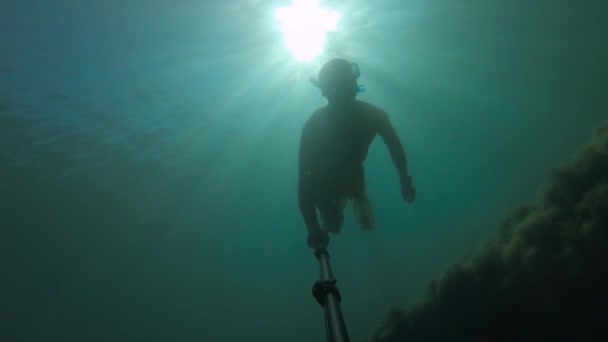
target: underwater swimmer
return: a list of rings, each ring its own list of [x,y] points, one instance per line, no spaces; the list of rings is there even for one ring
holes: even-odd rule
[[[376,135],[380,135],[387,146],[399,176],[402,196],[407,203],[415,202],[416,191],[409,174],[404,149],[386,113],[381,109],[369,103],[356,99],[356,93],[362,89],[357,82],[359,71],[357,64],[341,59],[332,59],[321,68],[317,79],[311,79],[328,101],[327,105],[315,111],[305,124],[301,136],[299,155],[299,166],[298,195],[299,207],[308,231],[307,245],[315,249],[327,246],[329,239],[328,233],[339,233],[343,224],[343,211],[348,201],[352,199],[357,221],[364,231],[374,228],[374,216],[372,208],[365,192],[364,172],[363,163],[367,156],[369,147]],[[317,208],[323,223],[323,228],[319,223],[317,216]]]

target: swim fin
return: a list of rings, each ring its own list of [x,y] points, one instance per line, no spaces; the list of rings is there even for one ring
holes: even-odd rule
[[[360,226],[362,230],[372,230],[375,226],[375,217],[373,209],[366,194],[363,194],[354,198],[353,199],[354,210],[356,221]]]

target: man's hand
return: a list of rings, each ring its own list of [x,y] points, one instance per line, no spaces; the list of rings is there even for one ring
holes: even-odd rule
[[[412,203],[415,201],[416,197],[416,190],[411,181],[411,178],[408,177],[408,180],[402,183],[401,189],[401,193],[404,200],[408,203]]]
[[[307,243],[310,248],[316,249],[323,248],[327,247],[327,246],[329,242],[329,236],[327,232],[318,228],[317,229],[313,229],[308,232]]]

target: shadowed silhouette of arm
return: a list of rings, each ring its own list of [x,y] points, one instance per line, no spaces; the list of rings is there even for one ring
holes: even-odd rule
[[[309,231],[321,228],[316,215],[314,195],[314,189],[312,167],[315,157],[314,153],[315,137],[313,133],[313,117],[310,118],[304,126],[300,140],[298,180],[298,197],[299,207],[307,228]]]

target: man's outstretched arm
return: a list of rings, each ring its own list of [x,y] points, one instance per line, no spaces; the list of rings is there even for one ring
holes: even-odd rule
[[[314,133],[314,114],[313,117],[307,121],[303,129],[300,144],[298,161],[299,165],[298,172],[298,197],[299,207],[305,223],[308,232],[307,243],[310,248],[316,249],[326,247],[329,241],[329,236],[327,232],[321,229],[316,212],[315,203],[316,191],[314,181],[315,174],[314,174],[315,152],[317,152],[315,146],[317,144],[316,137]]]
[[[310,120],[304,126],[301,137],[298,160],[299,165],[298,172],[298,199],[299,207],[308,231],[318,230],[320,227],[316,214],[314,196],[314,190],[312,180],[312,164],[314,155],[313,152],[314,138],[311,131],[311,125]]]

